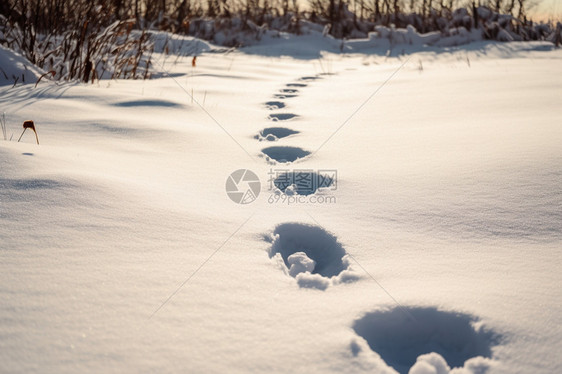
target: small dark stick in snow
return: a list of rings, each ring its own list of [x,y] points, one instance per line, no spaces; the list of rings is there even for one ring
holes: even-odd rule
[[[35,128],[34,123],[32,120],[28,120],[23,123],[23,129],[24,129],[18,140],[19,143],[23,135],[28,128],[32,130],[35,134],[37,143],[39,146],[39,142],[37,133]]]
[[[194,56],[192,60],[192,67],[196,67],[196,62],[197,56]]]

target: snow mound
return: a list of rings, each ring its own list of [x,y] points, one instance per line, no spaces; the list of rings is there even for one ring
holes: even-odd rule
[[[223,49],[208,42],[195,37],[175,34],[162,31],[151,31],[151,37],[154,43],[154,51],[157,53],[162,53],[187,56],[197,56],[205,52],[222,51]]]
[[[417,358],[416,362],[409,371],[408,374],[486,374],[492,366],[494,366],[495,362],[487,358],[480,356],[467,360],[463,367],[451,369],[443,357],[437,353],[434,352],[422,355]]]
[[[297,252],[287,257],[287,262],[290,266],[289,270],[289,274],[294,277],[295,277],[299,274],[304,272],[308,272],[312,273],[314,270],[316,262],[310,258],[303,252]]]
[[[9,85],[31,83],[35,84],[42,74],[41,70],[35,66],[24,57],[17,53],[1,45],[0,46],[0,86]]]
[[[491,348],[499,343],[501,337],[492,331],[476,326],[477,318],[471,315],[453,312],[446,312],[430,307],[408,307],[368,313],[354,323],[353,328],[357,334],[364,338],[372,350],[378,353],[385,362],[401,373],[408,373],[408,369],[412,367],[410,373],[421,374],[425,373],[442,374],[449,374],[449,365],[460,368],[469,360],[476,357],[489,358],[492,354]],[[470,365],[474,368],[482,366],[474,365],[476,361],[471,361]]]
[[[450,372],[450,368],[444,358],[440,355],[434,352],[428,354],[422,355],[418,357],[414,366],[410,369],[409,374],[447,374]]]
[[[297,283],[301,288],[311,288],[321,290],[326,290],[330,284],[330,280],[318,274],[303,273],[299,273],[296,277]]]

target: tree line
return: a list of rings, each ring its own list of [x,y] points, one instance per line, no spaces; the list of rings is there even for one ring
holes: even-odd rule
[[[536,24],[526,17],[533,0],[125,0],[0,0],[0,43],[23,55],[56,79],[91,81],[104,78],[143,79],[150,77],[155,31],[165,31],[174,34],[186,34],[213,41],[218,44],[236,47],[261,38],[270,29],[298,34],[303,30],[315,29],[340,39],[366,37],[379,26],[402,28],[412,26],[419,32],[437,31],[444,36],[452,35],[459,30],[481,29],[484,38],[496,40],[551,40],[557,45],[561,43],[561,25]]]
[[[368,22],[379,25],[395,24],[398,28],[408,24],[408,14],[415,14],[423,20],[448,13],[462,7],[470,9],[474,7],[484,6],[498,13],[510,15],[520,20],[527,21],[527,10],[535,4],[528,0],[480,0],[475,3],[468,0],[308,0],[304,3],[298,0],[1,0],[0,5],[0,13],[11,23],[16,23],[23,29],[31,27],[38,32],[60,33],[71,27],[82,26],[85,19],[90,22],[110,24],[116,20],[134,20],[136,28],[150,27],[179,33],[188,32],[190,20],[201,18],[213,19],[239,17],[259,25],[263,24],[268,18],[290,15],[319,23],[335,25],[351,15],[358,22]],[[429,22],[423,22],[425,30],[434,29]]]

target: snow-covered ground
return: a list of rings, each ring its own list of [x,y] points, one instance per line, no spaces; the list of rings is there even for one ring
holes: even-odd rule
[[[383,49],[350,50],[355,54],[320,53],[305,37],[301,43],[280,40],[235,52],[202,54],[193,69],[189,58],[165,60],[166,77],[147,81],[103,81],[94,85],[43,83],[0,87],[0,112],[6,112],[9,140],[0,142],[0,373],[136,373],[140,372],[239,373],[253,372],[296,373],[447,373],[452,366],[455,373],[562,373],[562,126],[562,52],[545,43],[470,44],[460,49],[394,52],[388,57]],[[303,169],[334,176],[332,184],[307,195],[292,185],[285,196],[270,188],[270,176]],[[261,181],[260,196],[250,204],[235,204],[224,189],[230,174],[239,169],[251,169]],[[23,120],[34,120],[41,146],[29,130],[17,144]],[[292,163],[279,163],[261,153],[264,148],[273,158],[303,157]]]

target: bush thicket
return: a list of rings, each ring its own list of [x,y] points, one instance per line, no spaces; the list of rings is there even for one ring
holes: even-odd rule
[[[399,28],[413,27],[420,33],[437,31],[447,36],[452,30],[479,28],[484,37],[493,40],[549,40],[560,43],[560,24],[537,24],[526,16],[531,0],[479,0],[478,5],[468,0],[308,0],[307,4],[296,0],[1,0],[0,5],[0,43],[20,53],[58,79],[90,81],[102,78],[148,78],[154,44],[151,36],[155,30],[195,36],[227,46],[241,46],[250,39],[259,40],[266,30],[277,30],[299,34],[303,28],[323,30],[337,38],[360,38],[383,26]]]

